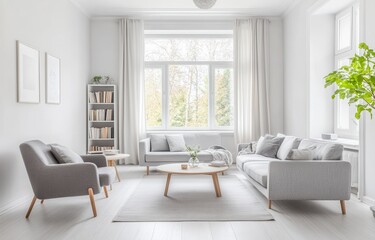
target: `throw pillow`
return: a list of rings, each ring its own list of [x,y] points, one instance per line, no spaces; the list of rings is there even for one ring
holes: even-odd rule
[[[183,135],[166,135],[167,143],[168,141],[169,148],[171,152],[181,152],[186,150],[186,146],[185,141]]]
[[[262,146],[264,140],[266,139],[270,139],[274,138],[274,136],[267,134],[265,136],[261,136],[258,141],[258,142],[255,143],[255,152],[259,152],[258,151]]]
[[[292,149],[297,149],[301,139],[293,136],[285,136],[284,134],[284,140],[280,146],[280,147],[277,153],[277,158],[281,160],[285,160]],[[279,134],[278,135],[279,137]]]
[[[161,151],[169,151],[169,146],[165,135],[163,134],[153,134],[151,135],[150,136],[151,150],[152,152]]]
[[[292,149],[288,155],[287,158],[289,160],[313,160],[314,154],[314,149],[315,151],[316,147],[309,147],[311,148],[299,149]]]
[[[266,157],[275,158],[278,150],[284,139],[285,138],[281,137],[268,138],[266,136],[259,147],[257,145],[257,149],[256,154],[261,155]]]
[[[76,153],[67,147],[56,144],[51,144],[50,147],[51,147],[51,151],[52,153],[60,164],[71,163],[83,163],[83,159]]]

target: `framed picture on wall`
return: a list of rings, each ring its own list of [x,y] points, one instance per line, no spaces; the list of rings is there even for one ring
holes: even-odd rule
[[[55,104],[60,104],[61,84],[61,76],[60,63],[60,59],[50,55],[46,52],[46,103]]]
[[[23,103],[40,103],[40,77],[39,66],[40,62],[39,57],[39,51],[32,48],[21,43],[21,42],[17,41],[17,68],[18,90],[18,102]]]

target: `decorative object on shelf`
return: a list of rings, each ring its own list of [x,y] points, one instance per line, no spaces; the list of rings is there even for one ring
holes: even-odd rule
[[[363,50],[363,54],[359,55],[356,54],[351,60],[350,65],[344,66],[337,70],[331,73],[325,77],[325,87],[335,84],[337,89],[332,96],[332,100],[337,96],[341,99],[347,99],[349,104],[355,104],[357,111],[355,115],[355,119],[360,119],[362,111],[366,111],[372,116],[372,112],[375,108],[375,51],[369,48],[367,44],[361,42],[358,49]]]
[[[184,163],[181,164],[181,169],[183,170],[187,170],[188,168],[188,164]]]
[[[50,55],[46,52],[46,103],[56,104],[60,104],[60,94],[61,78],[60,63],[60,59]]]
[[[338,139],[338,135],[333,133],[322,133],[321,136],[322,139],[329,140],[336,140]]]
[[[188,162],[189,166],[195,168],[193,167],[198,167],[199,163],[199,159],[198,159],[197,155],[200,151],[200,147],[198,146],[186,146],[186,151],[189,153],[190,157],[189,161]]]
[[[17,66],[18,88],[18,102],[23,103],[40,103],[40,88],[39,55],[39,51],[32,48],[21,43],[17,40]]]
[[[111,84],[113,83],[113,79],[112,79],[108,76],[94,76],[91,81],[92,84]]]
[[[211,8],[215,5],[216,1],[217,0],[193,0],[196,6],[201,9],[209,9]]]

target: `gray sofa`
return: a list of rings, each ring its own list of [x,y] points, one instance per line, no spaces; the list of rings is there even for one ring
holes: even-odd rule
[[[271,208],[271,204],[273,200],[339,200],[341,206],[342,214],[346,214],[345,201],[350,199],[351,187],[351,167],[350,163],[342,160],[343,146],[338,144],[324,143],[313,141],[314,140],[303,139],[299,144],[298,149],[304,149],[312,146],[316,147],[313,153],[314,160],[281,160],[277,158],[270,158],[255,154],[237,155],[236,162],[237,167],[248,179],[269,201],[269,208]],[[241,151],[250,144],[240,144],[237,151]],[[277,151],[283,151],[281,148]]]
[[[181,152],[159,151],[152,151],[151,141],[149,137],[139,142],[139,154],[140,158],[139,161],[139,165],[147,167],[147,176],[149,173],[149,166],[156,166],[169,163],[187,162],[191,156],[186,152]],[[204,150],[214,145],[222,145],[221,138],[220,134],[212,133],[194,133],[196,134],[189,133],[185,133],[181,135],[183,135],[186,145],[198,145],[201,147],[202,151],[198,153],[198,158],[200,162],[211,162],[213,159],[212,154]]]

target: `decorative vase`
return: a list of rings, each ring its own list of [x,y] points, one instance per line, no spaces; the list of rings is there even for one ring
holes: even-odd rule
[[[193,168],[198,167],[199,163],[199,159],[197,158],[190,158],[188,162],[190,168],[191,167]]]

